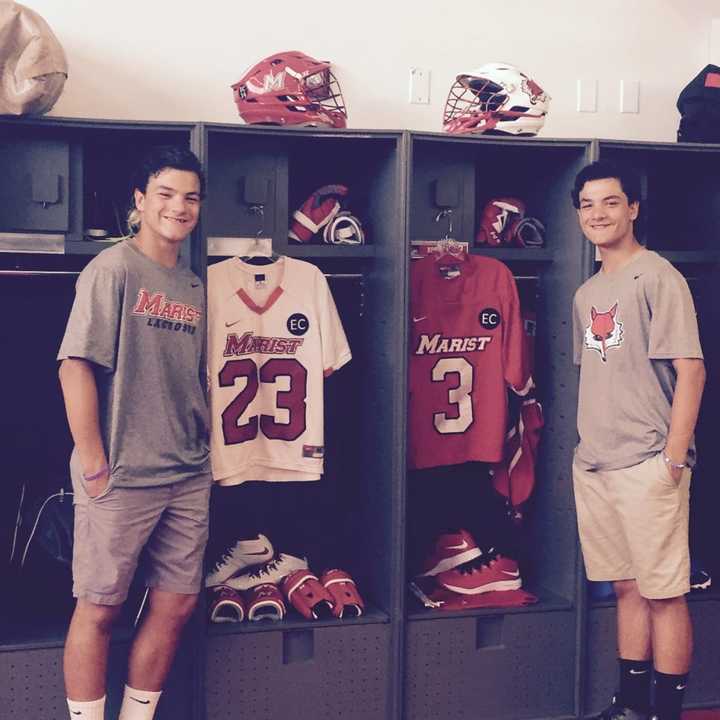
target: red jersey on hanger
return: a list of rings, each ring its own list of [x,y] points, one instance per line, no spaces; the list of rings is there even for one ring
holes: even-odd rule
[[[474,461],[496,462],[501,459],[507,423],[507,385],[522,395],[530,389],[532,382],[523,351],[523,329],[517,290],[513,276],[507,266],[492,258],[471,255],[450,265],[431,256],[414,262],[411,267],[411,298],[409,388],[409,464],[411,468],[425,468]]]

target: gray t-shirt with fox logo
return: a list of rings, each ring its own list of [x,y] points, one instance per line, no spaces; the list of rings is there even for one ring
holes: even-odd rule
[[[687,283],[681,274],[666,260],[653,251],[641,250],[627,265],[612,273],[598,272],[584,283],[575,293],[573,313],[574,363],[581,366],[577,423],[580,441],[576,451],[576,460],[581,467],[592,470],[612,470],[635,466],[665,448],[669,427],[676,376],[671,360],[682,358],[702,358],[695,308]],[[694,461],[694,443],[690,443],[690,461]]]
[[[84,268],[76,284],[76,296],[58,356],[59,360],[74,357],[92,361],[98,388],[100,424],[113,484],[128,487],[158,486],[168,484],[209,472],[207,408],[203,387],[205,370],[200,366],[206,331],[204,292],[200,279],[190,271],[180,266],[170,269],[152,261],[127,240],[103,251]]]

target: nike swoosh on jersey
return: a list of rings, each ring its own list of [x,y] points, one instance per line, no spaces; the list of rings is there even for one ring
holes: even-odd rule
[[[680,684],[676,686],[676,690],[680,691],[684,690],[687,686],[687,685]]]
[[[629,672],[630,674],[635,675],[645,674],[649,671],[647,670],[642,670],[630,669]]]
[[[507,571],[503,570],[502,572],[513,577],[519,577],[519,570],[513,571]]]
[[[460,545],[447,546],[447,549],[455,550],[456,549],[460,550],[467,549],[469,546],[467,540],[463,540],[463,541]]]
[[[225,321],[225,327],[228,328],[229,328],[235,325],[240,322],[242,321],[240,320],[236,320],[238,321],[230,322]]]
[[[415,317],[413,315],[413,322],[419,322],[423,320],[427,319],[427,316]]]
[[[150,704],[150,700],[143,700],[130,696],[131,699],[141,704]]]

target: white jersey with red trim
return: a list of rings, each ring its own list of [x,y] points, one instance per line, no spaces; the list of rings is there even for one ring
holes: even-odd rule
[[[351,352],[326,279],[319,268],[307,262],[284,257],[269,265],[250,265],[235,257],[208,267],[208,364],[211,418],[211,460],[214,480],[223,485],[233,485],[252,480],[278,481],[318,480],[323,471],[324,444],[323,411],[323,379],[352,359]]]

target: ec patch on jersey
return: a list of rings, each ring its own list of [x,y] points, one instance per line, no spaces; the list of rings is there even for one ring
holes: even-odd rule
[[[287,328],[290,333],[296,336],[301,336],[308,332],[310,323],[308,317],[301,313],[294,313],[287,319]]]
[[[500,325],[501,321],[501,316],[499,311],[492,307],[487,307],[480,311],[478,319],[482,327],[489,330],[494,329]]]

